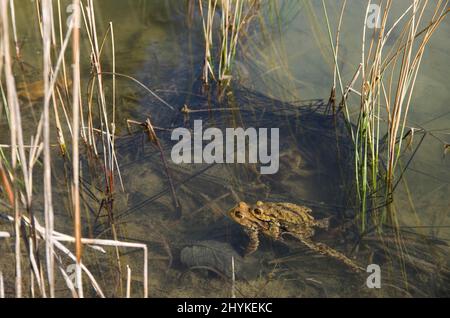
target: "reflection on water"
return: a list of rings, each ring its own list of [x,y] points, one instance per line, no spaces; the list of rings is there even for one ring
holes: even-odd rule
[[[411,122],[427,130],[426,136],[397,189],[395,206],[402,231],[401,240],[394,230],[387,229],[382,238],[372,232],[360,240],[357,227],[348,221],[356,214],[355,206],[351,142],[341,119],[328,115],[324,100],[328,97],[333,75],[327,35],[319,1],[279,1],[282,25],[269,27],[257,34],[250,33],[236,64],[233,94],[219,100],[214,92],[205,95],[199,85],[203,50],[201,24],[198,16],[194,17],[191,29],[187,28],[186,6],[177,1],[103,1],[97,1],[99,32],[104,32],[109,20],[116,26],[116,59],[118,72],[136,77],[177,110],[186,105],[193,110],[203,110],[188,116],[172,110],[125,79],[119,80],[120,104],[118,111],[120,137],[117,142],[118,156],[126,192],[115,194],[114,217],[120,239],[147,243],[150,250],[150,292],[152,296],[230,296],[231,256],[234,260],[237,275],[236,290],[238,296],[310,297],[361,296],[440,296],[449,294],[449,263],[447,242],[450,238],[449,159],[443,156],[439,141],[448,135],[449,114],[446,110],[449,94],[443,83],[448,73],[449,45],[446,36],[450,30],[448,21],[443,23],[426,56],[416,92]],[[276,175],[261,176],[258,166],[222,164],[169,165],[177,196],[183,206],[183,218],[176,219],[167,175],[159,152],[143,133],[126,134],[126,118],[144,121],[150,117],[158,132],[167,159],[174,143],[170,138],[170,130],[177,127],[191,128],[195,119],[203,119],[205,127],[255,127],[280,128],[280,171]],[[317,255],[293,240],[282,242],[262,238],[261,248],[252,256],[243,259],[240,253],[247,240],[243,229],[228,218],[225,212],[239,201],[254,202],[259,200],[291,202],[312,207],[315,218],[332,217],[331,231],[317,233],[317,239],[343,252],[365,266],[372,263],[383,265],[383,287],[380,291],[365,288],[365,276],[352,273],[332,259]],[[359,52],[359,38],[353,32],[363,18],[363,4],[350,5],[342,31],[343,77],[352,77]],[[86,236],[111,237],[107,215],[87,218]],[[105,281],[117,274],[105,265],[108,261],[97,259],[98,271]],[[84,198],[87,210],[98,211],[98,202],[85,194]],[[123,255],[123,262],[137,267],[137,259],[130,255]],[[339,11],[341,1],[330,1],[330,11]],[[35,36],[28,31],[29,43],[24,47],[27,53]],[[100,196],[87,181],[85,185],[92,195]],[[404,156],[406,164],[413,153],[406,151]],[[218,112],[208,111],[215,108],[230,108]],[[117,286],[111,286],[111,294],[118,292]],[[268,11],[266,18],[270,23],[272,13]],[[137,274],[135,284],[141,284]]]

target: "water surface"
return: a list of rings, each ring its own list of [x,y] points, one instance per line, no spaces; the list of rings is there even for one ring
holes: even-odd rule
[[[203,36],[198,12],[189,22],[186,3],[178,1],[95,1],[99,36],[104,33],[110,21],[114,24],[117,72],[133,76],[150,88],[178,111],[186,103],[191,109],[203,110],[225,107],[239,110],[195,113],[188,117],[167,107],[128,80],[119,78],[118,133],[118,155],[125,191],[117,191],[114,202],[116,229],[120,240],[146,242],[150,251],[150,294],[157,297],[180,296],[196,297],[231,296],[230,280],[205,269],[188,269],[179,256],[185,246],[200,241],[219,241],[225,251],[236,252],[245,244],[246,238],[241,228],[229,220],[225,213],[238,201],[275,200],[310,205],[317,217],[334,217],[334,224],[339,225],[356,213],[353,186],[352,147],[341,121],[335,120],[325,112],[333,77],[333,62],[321,1],[277,1],[261,7],[262,23],[251,27],[240,48],[233,73],[233,98],[218,99],[213,91],[209,99],[202,90],[200,80],[203,55]],[[450,60],[450,23],[447,18],[433,38],[423,60],[414,95],[409,121],[409,126],[423,128],[427,133],[412,161],[408,163],[413,151],[404,154],[408,168],[396,191],[394,204],[404,236],[400,247],[395,235],[387,230],[383,241],[376,235],[368,235],[355,251],[357,228],[352,227],[319,234],[318,239],[356,258],[361,263],[381,263],[385,274],[381,291],[365,288],[365,275],[354,275],[334,260],[318,256],[299,245],[278,243],[263,238],[259,252],[242,262],[246,268],[237,283],[238,296],[303,297],[375,296],[448,296],[448,242],[450,238],[449,157],[443,155],[442,141],[449,142],[450,113],[448,109]],[[145,121],[150,116],[154,125],[162,128],[191,127],[194,119],[202,119],[208,127],[276,127],[281,129],[281,172],[274,176],[260,176],[255,165],[175,165],[169,163],[178,198],[183,208],[183,219],[177,220],[169,185],[159,152],[143,133],[127,134],[126,119]],[[350,81],[359,62],[365,4],[352,2],[345,12],[341,34],[340,65],[344,81]],[[22,1],[16,15],[24,47],[24,60],[29,61],[41,53],[33,48],[40,35],[21,22],[34,15],[34,6]],[[94,222],[98,203],[85,193],[86,225],[85,234],[109,239],[112,234],[105,212]],[[61,179],[55,178],[59,226],[70,231],[70,220],[67,216],[64,183]],[[100,258],[94,261],[103,284],[117,275],[113,260]],[[94,173],[85,162],[86,188],[100,200],[103,193],[93,186]],[[336,24],[343,1],[326,1],[332,27]],[[125,253],[121,262],[140,269],[141,256],[136,253]],[[167,157],[173,144],[168,131],[159,131],[159,136]],[[137,271],[133,273],[134,292],[139,295],[141,279]],[[108,287],[108,293],[116,296],[121,288],[119,284]],[[404,8],[404,4],[395,1],[393,17]],[[105,58],[103,70],[111,70],[111,61]],[[54,166],[63,167],[59,159]],[[422,134],[413,143],[417,146]]]

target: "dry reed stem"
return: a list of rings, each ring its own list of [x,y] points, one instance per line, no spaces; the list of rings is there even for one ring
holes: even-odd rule
[[[5,298],[4,285],[3,273],[0,270],[0,299],[1,299]]]
[[[9,203],[12,207],[14,204],[14,195],[12,187],[10,182],[7,176],[6,172],[3,167],[1,160],[0,161],[0,177],[3,188],[6,193]]]
[[[50,137],[50,121],[49,100],[46,100],[44,104],[43,115],[43,121],[44,157],[44,208],[45,216],[46,236],[45,240],[46,246],[46,255],[48,280],[50,291],[50,297],[55,298],[55,287],[53,242],[51,236],[54,226],[54,217],[52,199],[51,166]],[[52,94],[52,88],[50,87],[51,65],[52,23],[53,25],[51,7],[52,5],[51,0],[42,0],[42,10],[43,38],[43,60],[43,66],[44,88],[47,96],[48,95]]]
[[[0,13],[2,16],[2,36],[5,78],[7,90],[7,102],[10,109],[10,117],[11,145],[12,149],[11,154],[11,160],[13,172],[12,182],[14,186],[14,199],[15,231],[15,259],[16,279],[15,283],[16,291],[16,298],[22,298],[22,277],[21,256],[20,229],[21,213],[19,208],[19,204],[17,196],[16,177],[17,157],[17,153],[19,153],[21,160],[25,158],[24,150],[20,146],[21,143],[23,146],[23,139],[21,133],[21,122],[20,113],[16,91],[15,81],[12,70],[12,62],[10,54],[9,35],[9,19],[7,14],[8,2],[7,0],[2,0]],[[22,165],[24,175],[28,176],[28,173]],[[14,20],[12,24],[16,24]]]
[[[231,293],[231,297],[234,298],[236,298],[236,293],[235,288],[236,290],[235,283],[236,285],[235,268],[235,262],[234,257],[233,255],[231,259],[232,275]]]
[[[131,296],[131,269],[129,265],[126,266],[127,270],[127,281],[126,298],[130,298]]]
[[[73,22],[72,49],[73,53],[72,60],[73,69],[72,116],[72,127],[73,131],[72,140],[72,154],[73,168],[72,191],[72,198],[74,214],[74,224],[76,259],[76,274],[78,295],[82,299],[84,295],[83,290],[81,265],[82,253],[81,226],[80,199],[79,187],[80,169],[79,162],[80,160],[79,149],[80,121],[79,123],[80,109],[80,70],[80,24],[81,20],[80,11],[80,0],[73,0],[73,6],[74,10],[73,15]]]
[[[143,288],[144,292],[144,297],[148,298],[148,250],[146,244],[128,242],[124,242],[112,240],[96,239],[81,238],[82,244],[86,245],[95,250],[105,253],[106,252],[99,246],[102,246],[132,248],[143,249],[143,278],[144,284]],[[75,243],[77,238],[55,231],[51,235],[55,247],[61,251],[65,255],[75,261],[77,260],[74,254],[62,244],[63,242],[68,243]],[[87,268],[86,266],[81,263],[80,268],[85,272],[99,296],[104,297],[104,295],[99,285],[92,274]],[[41,239],[45,239],[46,235],[46,229],[36,220],[34,220],[34,226]],[[23,215],[22,219],[23,225],[30,228],[32,223],[30,219]],[[0,213],[0,217],[11,222],[14,222],[14,218]]]
[[[205,51],[203,73],[202,78],[204,83],[207,85],[209,84],[209,74],[216,81],[213,68],[212,55],[211,51],[213,44],[213,27],[214,17],[216,9],[217,4],[217,0],[208,0],[207,16],[205,21],[205,16],[203,10],[202,0],[198,0],[199,7],[200,13],[202,17],[203,28],[203,32],[205,44]]]

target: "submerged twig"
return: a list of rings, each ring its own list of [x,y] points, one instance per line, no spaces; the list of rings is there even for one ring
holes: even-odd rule
[[[164,151],[158,138],[155,131],[150,119],[148,118],[145,122],[137,123],[136,121],[128,120],[128,124],[138,124],[144,127],[147,133],[149,140],[152,144],[156,146],[156,147],[160,153],[161,159],[163,163],[165,171],[168,181],[174,207],[176,211],[177,218],[181,218],[182,214],[182,207],[176,193],[175,187],[173,181],[169,167],[165,156]]]

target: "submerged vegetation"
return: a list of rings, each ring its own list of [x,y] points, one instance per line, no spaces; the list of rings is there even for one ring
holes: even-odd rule
[[[300,282],[302,295],[330,296],[322,282],[314,278],[315,259],[304,253],[285,256],[271,253],[270,272],[256,274],[259,261],[242,259],[229,243],[214,241],[219,226],[228,240],[234,228],[220,217],[244,195],[265,199],[277,192],[271,186],[276,183],[288,197],[311,206],[332,220],[333,229],[328,241],[340,241],[352,258],[364,258],[364,264],[379,261],[389,263],[392,268],[388,282],[399,285],[392,294],[405,296],[447,293],[445,285],[450,279],[446,244],[431,238],[417,240],[413,233],[401,231],[395,193],[427,132],[423,127],[410,123],[416,84],[431,39],[450,11],[449,1],[430,1],[411,0],[401,13],[395,10],[393,0],[377,1],[376,28],[369,25],[374,2],[369,0],[361,23],[362,39],[358,41],[359,64],[353,65],[344,57],[341,37],[350,3],[343,0],[339,9],[323,0],[320,13],[307,1],[213,0],[192,0],[164,4],[167,15],[182,16],[189,27],[189,38],[194,37],[200,42],[198,54],[190,42],[181,44],[188,59],[170,61],[169,68],[178,63],[192,70],[191,91],[185,93],[177,85],[178,70],[168,70],[169,78],[155,84],[147,80],[152,74],[137,77],[122,73],[120,62],[134,58],[126,47],[126,56],[118,59],[117,25],[103,21],[103,14],[93,0],[36,0],[32,13],[40,35],[31,57],[21,34],[23,20],[15,20],[20,3],[9,0],[0,1],[0,297],[109,297],[146,297],[153,294],[166,296],[158,286],[170,278],[149,278],[149,263],[162,262],[165,274],[176,282],[187,280],[193,285],[202,279],[185,273],[170,272],[177,258],[193,272],[206,270],[229,282],[230,286],[219,285],[220,295],[262,296],[274,284],[273,290],[284,290],[286,282]],[[165,156],[170,145],[167,135],[178,121],[189,126],[194,115],[204,116],[218,124],[269,125],[276,120],[281,125],[284,150],[279,178],[260,176],[253,165],[211,172],[212,165],[198,169],[172,166]],[[315,39],[325,45],[321,52],[333,70],[331,95],[328,102],[300,101],[302,83],[293,74],[287,51],[290,44],[284,42],[285,26],[296,18],[303,7],[308,11]],[[163,217],[152,215],[140,238],[125,226],[125,217],[150,203],[153,210],[163,210]],[[129,191],[122,161],[141,155],[139,142],[154,150],[139,163],[152,165],[151,169],[132,171],[135,193]],[[321,191],[331,189],[340,200],[327,205],[319,199],[314,202],[298,195],[311,190],[298,189],[312,179]],[[241,75],[256,74],[266,87],[265,96],[239,88]],[[410,273],[414,277],[440,277],[424,292],[407,278]],[[150,73],[157,73],[166,60],[154,53]],[[327,177],[342,164],[345,168],[334,181],[314,177],[313,173]],[[154,192],[137,203],[128,198],[139,195],[144,186]],[[130,124],[143,129],[147,140],[135,142],[136,133]],[[125,100],[150,105],[146,108],[127,108]],[[305,163],[320,172],[296,172]],[[203,239],[186,243],[189,230]],[[187,187],[186,182],[203,175],[196,187]],[[142,95],[128,97],[127,84]],[[251,278],[252,283],[236,281],[235,264],[238,277]],[[159,49],[160,42],[179,40],[161,37],[154,44]],[[437,137],[446,153],[449,143]],[[142,216],[134,215],[136,224],[143,225]],[[324,29],[328,43],[317,35]],[[342,68],[352,66],[352,78]],[[308,141],[298,141],[299,134],[310,137]],[[338,286],[344,281],[337,276],[332,279]],[[294,260],[307,267],[294,267]],[[232,267],[227,268],[228,257],[232,258]],[[146,1],[139,1],[142,8],[150,4]],[[198,191],[199,186],[212,192]],[[160,198],[169,195],[168,203]],[[273,281],[274,274],[283,279]],[[155,252],[148,247],[156,244]]]

